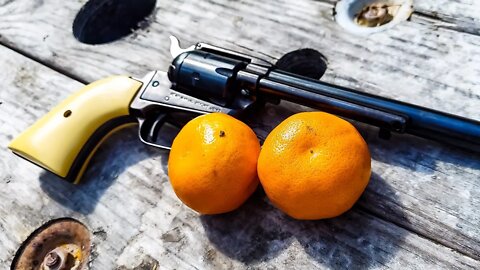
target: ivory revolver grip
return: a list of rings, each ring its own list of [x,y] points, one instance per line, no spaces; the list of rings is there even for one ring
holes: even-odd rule
[[[14,153],[32,162],[73,183],[78,183],[91,158],[98,147],[108,135],[126,124],[134,122],[134,118],[130,116],[129,105],[142,85],[142,83],[126,76],[113,76],[90,83],[63,101],[12,141],[9,147]]]

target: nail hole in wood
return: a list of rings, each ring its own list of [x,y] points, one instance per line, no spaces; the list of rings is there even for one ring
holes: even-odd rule
[[[73,23],[73,34],[77,40],[83,43],[90,44],[103,44],[117,40],[128,35],[137,29],[147,27],[149,23],[148,17],[153,11],[156,5],[156,0],[90,0],[84,5],[78,13]]]

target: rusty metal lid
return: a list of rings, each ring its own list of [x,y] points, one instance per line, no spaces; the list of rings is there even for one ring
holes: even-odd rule
[[[69,270],[77,270],[84,269],[89,256],[91,243],[90,234],[86,226],[76,220],[69,218],[62,218],[49,221],[33,232],[21,246],[18,250],[11,266],[11,270]]]

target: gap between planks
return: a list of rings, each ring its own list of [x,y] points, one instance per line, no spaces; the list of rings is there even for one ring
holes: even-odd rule
[[[444,14],[440,11],[430,11],[421,6],[422,5],[424,3],[420,3],[414,1],[413,6],[413,12],[409,20],[411,20],[420,23],[424,23],[430,24],[434,27],[446,29],[462,33],[480,36],[480,28],[475,27],[475,22],[469,22],[472,18],[468,17],[464,18],[458,18],[454,17],[459,14]],[[340,0],[314,0],[312,1],[317,2],[334,9],[336,4]],[[417,3],[420,5],[420,7],[417,7]]]
[[[457,248],[449,243],[450,242],[440,239],[436,239],[421,231],[414,228],[414,226],[407,226],[403,225],[399,222],[395,221],[394,219],[390,219],[375,212],[359,204],[358,209],[376,218],[392,224],[407,231],[417,235],[420,237],[437,244],[451,249],[463,255],[472,259],[480,262],[480,260],[474,257],[469,253]]]
[[[371,210],[366,207],[357,204],[358,209],[375,218],[388,223],[392,224],[397,227],[405,230],[427,240],[451,249],[463,255],[472,259],[480,262],[480,260],[461,250],[451,245],[450,245],[448,241],[444,241],[431,237],[427,234],[423,233],[419,230],[417,230],[412,226],[405,226],[398,222],[393,219],[390,219]],[[10,45],[4,43],[0,41],[0,45],[9,49],[33,61],[67,77],[71,79],[79,82],[83,84],[89,84],[85,81],[71,73],[60,68],[45,62],[38,58],[32,55]]]
[[[49,59],[45,60],[50,62],[52,60]],[[59,66],[62,66],[62,63],[58,63]],[[87,78],[92,78],[92,77],[84,77]],[[196,38],[193,40],[198,40]],[[137,44],[135,44],[139,46],[141,45]],[[453,227],[454,231],[456,231],[455,228],[454,229]],[[194,39],[192,38],[190,37],[190,39]],[[72,53],[72,51],[69,52]],[[62,74],[64,73],[62,72],[61,72]],[[96,77],[93,77],[93,79],[94,78]],[[415,162],[414,160],[413,162]],[[407,225],[408,227],[408,224]]]
[[[52,70],[65,76],[71,79],[79,82],[85,85],[91,83],[68,71],[68,70],[63,69],[61,66],[57,66],[53,64],[48,63],[47,61],[43,61],[42,59],[35,56],[34,55],[27,52],[8,43],[4,42],[0,39],[0,45],[9,49],[33,61],[47,67]]]

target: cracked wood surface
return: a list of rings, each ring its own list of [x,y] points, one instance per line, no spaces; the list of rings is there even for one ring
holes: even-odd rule
[[[414,4],[415,6],[416,14],[431,19],[432,23],[445,28],[468,33],[475,35],[480,35],[480,18],[478,15],[480,12],[480,6],[477,1],[471,0],[452,1],[446,0],[424,0],[422,1],[418,1]]]
[[[412,22],[424,23],[425,19],[431,25],[435,27],[440,27],[457,31],[478,35],[480,34],[480,18],[478,15],[480,11],[480,5],[474,0],[423,0],[419,1],[414,1],[414,11],[411,18]],[[316,0],[329,5],[334,5],[338,0]]]
[[[15,214],[13,224],[2,213],[2,227],[14,228],[23,222],[16,233],[4,236],[9,254],[0,259],[7,263],[19,243],[36,226],[53,216],[72,215],[86,221],[97,234],[99,254],[93,262],[100,269],[107,269],[113,265],[135,266],[143,260],[169,260],[165,268],[202,268],[258,266],[294,267],[349,267],[353,265],[396,268],[432,265],[451,268],[478,267],[480,256],[480,231],[479,156],[408,136],[394,136],[391,141],[378,140],[376,129],[355,123],[369,144],[373,159],[373,177],[364,195],[353,211],[338,219],[316,222],[294,222],[272,209],[260,193],[239,211],[220,217],[200,218],[179,204],[169,187],[165,172],[167,153],[141,146],[133,130],[125,130],[106,143],[87,172],[88,181],[84,186],[70,187],[11,155],[5,148],[8,141],[64,97],[76,89],[78,84],[61,76],[50,71],[35,73],[39,65],[28,62],[23,73],[16,68],[16,74],[33,77],[36,83],[15,86],[15,75],[2,83],[1,125],[11,130],[2,139],[2,184],[15,182],[1,198],[8,206],[0,207],[6,214],[19,205],[25,212]],[[83,82],[89,82],[111,74],[130,74],[139,76],[152,69],[164,69],[170,61],[167,36],[176,33],[185,44],[204,41],[274,59],[289,51],[302,47],[312,47],[322,52],[328,59],[329,69],[322,80],[480,120],[480,92],[479,83],[480,37],[438,26],[438,21],[413,18],[388,31],[367,38],[353,36],[345,32],[330,19],[332,4],[316,1],[236,1],[178,1],[160,2],[148,26],[121,40],[109,44],[94,46],[78,43],[70,32],[74,17],[85,1],[34,1],[18,0],[0,2],[0,42]],[[265,137],[269,130],[287,116],[304,108],[286,103],[279,107],[269,106],[250,123],[261,136]],[[427,1],[428,10],[456,11]],[[480,5],[462,1],[474,11]],[[2,52],[2,64],[13,55]],[[16,60],[4,66],[19,67]],[[21,104],[31,104],[19,112]],[[11,57],[21,62],[19,55]]]
[[[366,195],[355,208],[339,218],[323,221],[297,221],[289,218],[271,206],[262,191],[258,190],[247,203],[238,210],[228,214],[213,216],[200,216],[183,205],[175,196],[166,176],[167,152],[142,145],[137,138],[135,129],[126,129],[116,134],[101,147],[81,186],[74,186],[13,155],[6,147],[10,140],[82,84],[5,48],[0,46],[0,64],[11,67],[1,75],[0,86],[1,113],[0,154],[0,242],[2,246],[0,265],[8,267],[18,246],[37,227],[51,219],[67,216],[77,218],[89,227],[93,235],[93,254],[89,265],[91,269],[130,269],[140,266],[148,270],[157,264],[162,269],[228,269],[252,266],[264,269],[269,267],[294,269],[370,267],[377,268],[425,267],[460,268],[480,268],[478,261],[381,219],[364,209],[364,205],[375,203]],[[396,196],[387,180],[374,172],[370,185]],[[265,114],[290,113],[287,109],[267,107]]]

